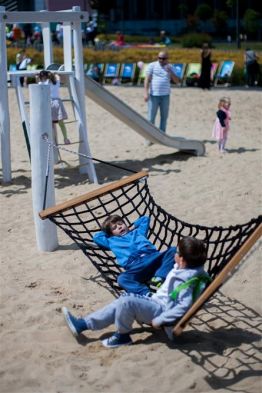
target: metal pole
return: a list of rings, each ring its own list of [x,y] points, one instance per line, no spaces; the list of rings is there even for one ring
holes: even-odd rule
[[[7,183],[11,181],[11,158],[10,135],[10,122],[8,100],[7,72],[7,66],[6,43],[6,33],[5,29],[6,25],[3,18],[1,16],[0,23],[0,87],[0,124],[1,146],[1,152],[3,175],[3,182]],[[0,7],[0,14],[5,12],[5,7]]]
[[[240,33],[240,27],[239,10],[239,0],[236,0],[236,36],[237,48],[239,49],[241,48]]]

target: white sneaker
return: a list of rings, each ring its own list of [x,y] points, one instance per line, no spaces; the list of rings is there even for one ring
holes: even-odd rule
[[[148,147],[152,146],[153,144],[154,143],[148,140],[145,140],[145,146]]]
[[[110,348],[115,348],[120,346],[129,345],[133,343],[131,338],[129,334],[121,334],[117,332],[115,332],[112,336],[106,339],[102,340],[103,347],[104,346]]]

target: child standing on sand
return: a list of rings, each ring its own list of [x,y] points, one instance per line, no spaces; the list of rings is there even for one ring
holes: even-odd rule
[[[218,109],[216,113],[217,117],[214,124],[213,129],[212,136],[217,140],[218,144],[218,148],[220,153],[225,153],[225,146],[227,141],[229,129],[229,122],[231,119],[231,115],[230,110],[231,102],[230,98],[226,97],[224,97],[219,100]]]
[[[141,324],[148,324],[157,329],[163,326],[166,333],[170,339],[173,339],[172,327],[170,325],[183,316],[203,290],[210,279],[203,267],[207,256],[207,250],[204,242],[192,237],[184,237],[179,242],[174,260],[175,263],[168,275],[165,282],[152,297],[142,296],[135,294],[125,294],[103,308],[81,318],[75,318],[64,306],[62,310],[67,324],[72,334],[76,337],[85,330],[100,330],[112,324],[116,325],[116,332],[110,337],[102,341],[103,346],[112,348],[132,344],[130,334],[134,320]]]
[[[67,131],[64,122],[64,120],[68,118],[65,108],[61,99],[60,98],[59,93],[60,83],[59,76],[54,74],[49,71],[42,70],[39,74],[39,80],[40,78],[39,84],[46,84],[50,85],[51,105],[51,113],[53,127],[54,137],[57,144],[56,129],[56,123],[58,123],[61,129],[64,139],[64,144],[70,144],[70,141],[67,136]]]

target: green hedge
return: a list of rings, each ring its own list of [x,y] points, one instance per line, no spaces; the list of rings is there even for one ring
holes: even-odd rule
[[[95,62],[102,63],[116,62],[120,63],[129,62],[139,62],[137,61],[150,62],[156,60],[158,54],[161,49],[159,48],[146,49],[142,48],[127,48],[116,51],[106,50],[95,50],[88,48],[84,48],[83,51],[84,63],[91,63]],[[167,50],[169,54],[169,58],[170,62],[180,62],[185,63],[200,62],[200,50],[195,48],[189,49],[178,48],[176,49],[170,47]],[[244,50],[227,50],[229,51],[214,49],[212,51],[212,62],[219,62],[223,60],[233,60],[239,68],[244,67]],[[33,63],[41,65],[43,62],[43,53],[33,49],[34,48],[29,48],[27,52]],[[15,59],[18,52],[17,48],[11,47],[7,49],[7,55],[8,65],[15,64]],[[54,48],[54,62],[62,64],[63,62],[63,49],[58,47],[59,48]],[[256,51],[260,59],[262,58],[262,51]]]
[[[181,43],[183,48],[196,48],[194,47],[201,48],[203,44],[204,43],[208,43],[211,47],[212,45],[212,37],[207,34],[201,34],[197,33],[195,34],[190,34],[184,35],[181,39]]]
[[[102,50],[96,50],[84,48],[83,53],[84,59],[84,63],[92,63],[96,62],[101,63],[116,63],[135,62],[142,61],[146,63],[156,60],[158,53],[160,49],[150,49],[132,48],[122,49],[118,51]],[[232,76],[232,83],[235,85],[242,85],[245,83],[244,76],[244,50],[231,50],[227,51],[212,49],[212,58],[213,62],[220,62],[224,60],[231,60],[235,62],[235,65]],[[168,50],[170,62],[175,63],[187,63],[200,62],[200,53],[199,49],[177,49],[169,48]],[[43,53],[30,48],[26,51],[32,60],[32,64],[43,65]],[[15,60],[18,49],[10,47],[7,51],[8,61],[8,68],[10,64],[15,64]],[[54,48],[54,62],[61,64],[63,63],[63,48]],[[262,52],[257,51],[258,56],[262,59]],[[261,78],[259,84],[262,85]]]
[[[143,44],[148,43],[152,39],[155,43],[159,43],[161,42],[161,38],[160,36],[156,37],[149,37],[134,35],[124,35],[124,41],[128,44]],[[96,37],[101,41],[104,42],[109,43],[116,40],[116,35],[114,34],[100,34]],[[172,43],[177,43],[181,42],[181,37],[173,36],[170,37]]]

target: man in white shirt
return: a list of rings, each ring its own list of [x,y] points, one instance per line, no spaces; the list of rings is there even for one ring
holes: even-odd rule
[[[144,99],[148,104],[148,120],[154,124],[158,109],[160,109],[160,125],[159,127],[162,132],[165,132],[169,109],[170,93],[170,84],[171,78],[175,83],[179,83],[179,78],[175,74],[174,70],[168,62],[168,53],[165,51],[161,51],[158,55],[158,61],[153,62],[149,64],[147,68],[145,81],[144,85],[145,89],[145,94]]]

